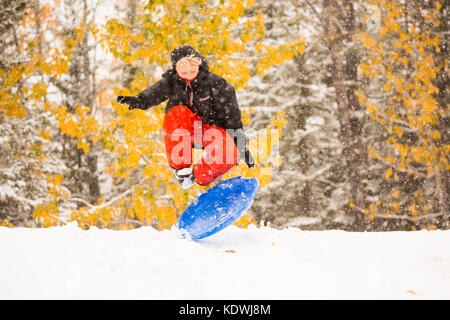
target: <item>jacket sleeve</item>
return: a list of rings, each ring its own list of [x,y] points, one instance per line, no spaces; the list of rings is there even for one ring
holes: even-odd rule
[[[136,96],[140,101],[143,110],[146,110],[153,106],[158,105],[169,98],[169,83],[168,78],[164,77],[140,93]]]
[[[237,99],[236,92],[233,86],[231,85],[223,79],[222,80],[219,86],[213,86],[212,92],[213,98],[215,102],[223,113],[224,124],[227,129],[238,129],[243,127],[241,119],[241,111],[240,111]]]

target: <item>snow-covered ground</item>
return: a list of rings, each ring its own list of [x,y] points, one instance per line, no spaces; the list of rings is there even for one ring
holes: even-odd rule
[[[85,232],[72,223],[66,226],[43,229],[10,228],[0,227],[0,299],[66,299],[70,298],[155,299],[444,299],[450,299],[450,231],[433,231],[370,233],[352,233],[340,231],[304,231],[294,228],[279,230],[266,227],[242,229],[232,226],[215,235],[197,242],[181,238],[177,229],[157,231],[149,227],[128,231],[101,230],[93,228]]]

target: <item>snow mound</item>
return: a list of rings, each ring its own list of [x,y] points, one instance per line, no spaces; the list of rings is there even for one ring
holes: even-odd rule
[[[232,226],[215,235],[200,241],[184,240],[177,229],[158,231],[150,227],[127,231],[116,231],[93,228],[87,231],[79,229],[74,222],[65,226],[45,229],[10,228],[0,227],[0,246],[1,254],[0,273],[4,275],[0,287],[0,299],[93,299],[97,298],[116,299],[450,299],[450,231],[389,232],[385,233],[352,233],[341,231],[305,231],[295,228],[279,230],[266,227],[242,229]]]

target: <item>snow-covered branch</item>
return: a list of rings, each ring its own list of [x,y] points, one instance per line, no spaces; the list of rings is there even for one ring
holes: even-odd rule
[[[74,202],[78,202],[82,203],[91,208],[89,211],[93,211],[99,209],[101,209],[107,207],[111,205],[115,202],[126,196],[131,193],[131,190],[128,190],[123,193],[115,197],[109,201],[100,205],[93,205],[89,203],[85,200],[81,198],[70,198],[67,200]]]

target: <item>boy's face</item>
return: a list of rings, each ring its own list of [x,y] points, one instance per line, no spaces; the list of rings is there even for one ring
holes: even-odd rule
[[[187,65],[183,63],[180,63],[176,65],[176,70],[179,76],[182,78],[190,81],[196,77],[199,71],[199,66],[193,65],[191,65],[191,69],[190,67],[189,69]]]

